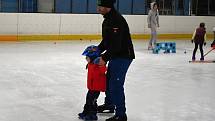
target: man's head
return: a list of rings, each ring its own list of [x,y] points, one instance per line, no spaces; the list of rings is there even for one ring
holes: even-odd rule
[[[98,13],[102,14],[103,15],[104,15],[110,11],[112,7],[113,9],[114,7],[114,3],[117,1],[115,0],[97,0],[97,9]]]

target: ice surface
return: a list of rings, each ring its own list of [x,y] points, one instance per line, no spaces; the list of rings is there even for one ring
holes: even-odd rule
[[[85,96],[87,91],[86,86],[86,72],[85,68],[86,64],[85,58],[81,54],[86,46],[99,43],[99,41],[71,41],[68,42],[37,42],[0,43],[0,115],[0,121],[81,121],[77,118],[77,114],[82,111],[85,100]],[[147,50],[147,42],[135,40],[134,43],[136,58],[131,65],[127,75],[125,86],[127,113],[128,117],[128,121],[215,121],[215,63],[206,64],[192,63],[187,63],[191,58],[193,46],[189,41],[177,41],[177,54],[165,54],[161,52],[160,54],[152,54],[152,52]],[[215,51],[213,51],[205,57],[205,60],[215,60]],[[113,115],[103,115],[99,114],[99,121],[103,121]],[[99,104],[103,103],[104,97],[103,92],[98,100]],[[210,50],[210,41],[204,49],[205,53]],[[197,54],[197,59],[201,58],[198,49]],[[185,49],[187,53],[185,54]]]

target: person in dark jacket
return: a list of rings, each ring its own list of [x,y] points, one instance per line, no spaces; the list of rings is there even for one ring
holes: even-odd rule
[[[107,77],[107,86],[105,94],[106,94],[105,101],[104,105],[99,106],[98,108],[98,112],[101,113],[106,110],[113,110],[115,105],[115,115],[112,117],[106,120],[107,121],[127,121],[127,119],[125,103],[124,84],[127,71],[135,56],[132,42],[128,25],[126,21],[123,16],[119,13],[118,13],[114,7],[114,4],[116,0],[98,0],[97,3],[97,9],[98,13],[102,14],[104,18],[104,20],[102,24],[102,40],[100,44],[98,46],[102,54],[100,58],[99,63],[101,65],[103,65],[108,62]]]
[[[203,45],[206,45],[206,32],[205,23],[200,23],[199,27],[194,31],[193,36],[191,41],[195,43],[195,47],[193,51],[193,53],[192,60],[195,61],[196,57],[195,57],[197,49],[198,49],[198,45],[200,50],[201,56],[200,60],[202,60],[203,62],[204,58]]]

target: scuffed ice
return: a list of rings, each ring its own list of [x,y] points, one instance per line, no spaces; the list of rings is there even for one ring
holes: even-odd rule
[[[99,41],[74,41],[70,42],[57,42],[55,45],[54,42],[31,42],[9,43],[0,43],[0,89],[0,121],[79,121],[77,114],[82,111],[85,100],[86,90],[86,72],[85,68],[86,64],[85,58],[81,54],[86,46],[99,43]],[[128,121],[215,121],[215,73],[215,63],[209,64],[201,64],[187,63],[191,58],[193,46],[189,41],[176,41],[177,45],[177,54],[165,54],[161,52],[160,54],[153,54],[147,50],[147,42],[143,41],[134,41],[134,45],[136,54],[136,58],[131,65],[127,75],[125,87]],[[206,56],[205,60],[215,60],[215,50]],[[113,115],[103,115],[99,114],[99,121],[103,121]],[[98,100],[99,104],[103,103],[104,97],[103,92]],[[210,50],[209,43],[204,49],[206,52]],[[199,51],[197,51],[197,59],[200,58]],[[187,53],[184,53],[185,49]]]

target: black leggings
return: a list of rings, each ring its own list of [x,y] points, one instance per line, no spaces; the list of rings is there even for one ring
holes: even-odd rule
[[[195,58],[196,52],[198,48],[198,44],[199,46],[200,51],[201,55],[201,58],[204,58],[203,48],[203,44],[201,44],[195,43],[195,47],[193,51],[193,58]]]
[[[97,112],[97,100],[100,94],[100,91],[96,91],[88,90],[88,92],[86,98],[86,103],[84,107],[84,111],[83,112],[87,114],[96,114]]]

